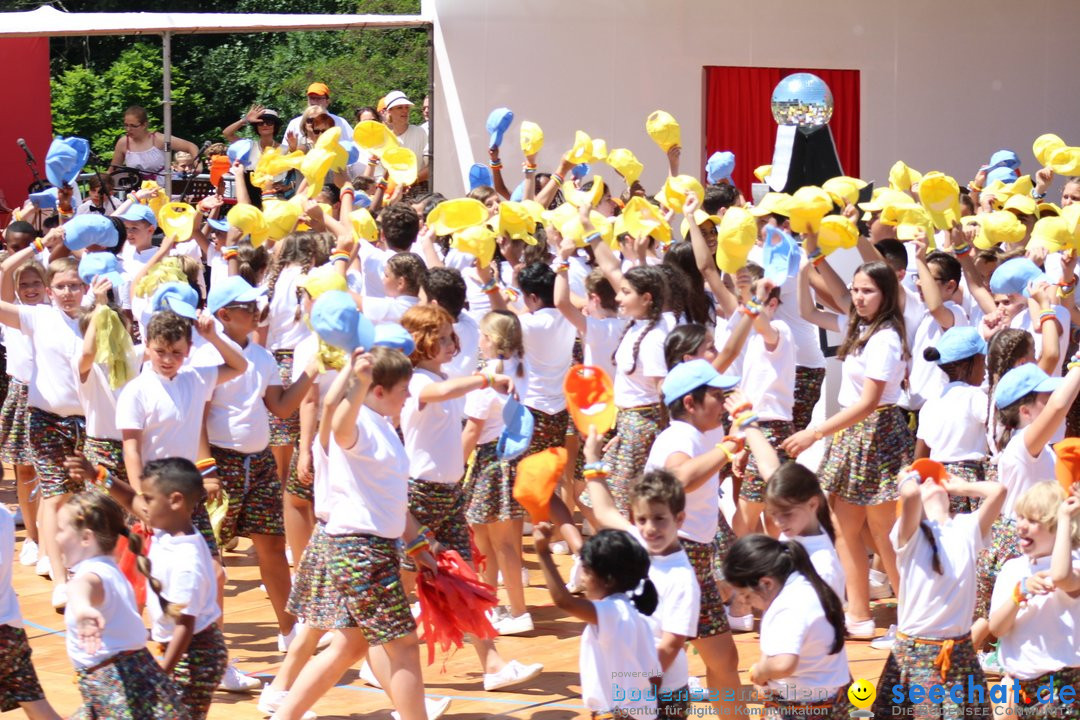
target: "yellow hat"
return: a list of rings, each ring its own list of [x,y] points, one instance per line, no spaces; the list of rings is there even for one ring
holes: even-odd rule
[[[294,231],[303,212],[302,208],[296,203],[284,201],[269,203],[264,202],[264,217],[268,230],[268,238],[272,240],[280,240]]]
[[[593,141],[588,134],[578,129],[575,133],[574,143],[566,158],[575,165],[583,163],[587,163],[593,161],[593,150],[594,146]]]
[[[649,236],[664,243],[671,242],[671,230],[668,224],[657,207],[641,196],[634,196],[627,203],[619,217],[622,221],[621,227],[624,232],[639,240]]]
[[[379,156],[386,150],[392,147],[397,147],[399,143],[393,133],[387,126],[380,122],[372,120],[360,122],[353,130],[353,141],[361,148]]]
[[[268,236],[269,230],[262,212],[254,206],[246,204],[236,204],[228,213],[226,217],[228,224],[240,230],[243,235],[249,235],[253,246],[258,247],[264,243]]]
[[[603,139],[598,139],[594,138],[592,141],[592,161],[606,161],[608,154],[606,143]]]
[[[1037,204],[1037,208],[1039,217],[1058,216],[1062,215],[1062,209],[1057,204],[1050,202],[1042,202]]]
[[[579,208],[584,205],[591,207],[596,207],[602,199],[604,191],[604,183],[600,175],[594,175],[592,181],[593,184],[589,190],[579,190],[575,188],[572,180],[567,180],[563,183],[562,190],[563,195],[566,201]]]
[[[520,145],[523,152],[526,156],[533,155],[539,152],[543,145],[544,141],[544,137],[542,129],[536,123],[528,121],[523,121],[520,126]]]
[[[253,184],[265,190],[274,183],[274,177],[283,172],[293,169],[299,169],[306,154],[298,150],[285,155],[278,146],[264,149],[251,176]]]
[[[487,267],[490,263],[494,256],[496,247],[496,233],[485,224],[481,223],[462,229],[452,234],[451,247],[476,257],[480,267]]]
[[[1050,252],[1060,252],[1068,249],[1077,250],[1077,239],[1068,229],[1066,219],[1059,217],[1047,217],[1039,220],[1034,224],[1028,248],[1035,244],[1044,247]]]
[[[487,220],[489,215],[487,207],[478,200],[470,198],[458,198],[441,202],[427,215],[426,224],[431,227],[437,236],[447,236],[465,228],[482,223]]]
[[[536,222],[527,206],[519,202],[505,201],[500,203],[497,217],[498,221],[497,233],[513,239],[520,239],[531,245],[538,244],[534,235],[536,226]]]
[[[817,186],[804,186],[796,191],[786,203],[792,230],[797,233],[816,232],[822,218],[833,209],[833,201],[827,192]]]
[[[301,217],[298,221],[295,229],[300,232],[311,230],[312,226],[303,219],[303,198],[298,195],[286,202],[294,204],[301,209]],[[333,213],[333,208],[327,203],[320,202],[316,204],[322,212],[323,217],[332,217]]]
[[[934,224],[929,211],[921,205],[913,203],[909,206],[892,206],[882,213],[882,222],[886,224],[895,224],[897,239],[901,241],[910,241],[916,239],[919,229],[923,232],[927,241],[928,249],[933,249],[935,245],[934,238]],[[886,216],[890,216],[896,222],[886,222]]]
[[[787,204],[792,197],[786,193],[768,192],[757,204],[747,210],[756,217],[763,217],[772,214],[778,214],[787,216]]]
[[[646,122],[646,130],[649,135],[665,153],[675,146],[681,144],[681,135],[679,125],[673,116],[663,110],[656,110],[648,116]]]
[[[1037,202],[1029,195],[1014,194],[1009,196],[1002,206],[1002,210],[1009,210],[1019,214],[1035,216],[1038,212]]]
[[[742,207],[731,207],[726,210],[717,228],[717,239],[716,260],[718,268],[728,273],[734,273],[746,265],[748,256],[756,241],[757,235],[757,225],[754,217]]]
[[[825,217],[821,220],[818,232],[818,244],[823,254],[828,255],[838,249],[847,249],[856,247],[859,235],[856,225],[848,218],[841,215],[834,214]]]
[[[918,188],[918,196],[921,203],[928,211],[934,226],[938,229],[947,230],[960,221],[961,213],[959,198],[959,187],[955,179],[940,172],[932,171],[923,176]]]
[[[711,215],[700,209],[694,211],[694,223],[700,227],[706,222],[712,222],[714,227],[718,227],[721,220],[721,216]],[[688,221],[685,217],[680,224],[680,238],[686,238],[690,230],[690,226]]]
[[[639,179],[643,169],[643,165],[634,155],[629,149],[619,148],[609,152],[607,156],[607,163],[617,172],[623,177],[628,186],[632,185]]]
[[[1026,232],[1026,228],[1013,213],[1004,210],[988,213],[984,213],[964,218],[965,224],[974,223],[978,225],[979,230],[974,242],[976,247],[983,250],[988,250],[999,244],[1021,242]]]
[[[150,180],[142,181],[141,189],[146,190],[153,190],[156,192],[147,200],[147,204],[155,215],[156,217],[161,209],[169,200],[163,188],[160,187],[157,182]]]
[[[902,223],[907,222],[909,217],[916,213],[918,219],[914,222],[918,222],[924,217],[928,224],[932,224],[928,212],[923,206],[918,203],[909,200],[908,202],[891,204],[884,207],[881,212],[880,220],[883,224],[893,226],[898,226]]]
[[[870,201],[856,204],[858,208],[867,212],[883,212],[887,207],[895,205],[914,205],[912,197],[906,193],[885,188],[876,188]]]
[[[910,191],[912,187],[920,181],[922,176],[918,171],[908,167],[903,161],[897,161],[890,170],[889,175],[889,186],[891,189],[905,192]]]
[[[1013,196],[1018,195],[1028,197],[1034,188],[1030,175],[1023,175],[1015,181],[1007,184],[999,180],[989,184],[980,194],[984,197],[989,195],[993,197],[994,204],[997,209],[1001,209],[1006,201]]]
[[[314,148],[306,154],[299,170],[307,181],[306,196],[312,198],[321,191],[335,161],[334,153],[324,148]]]
[[[348,286],[345,276],[331,265],[325,265],[313,268],[306,273],[299,276],[296,282],[296,287],[303,289],[315,300],[328,291],[348,291]]]
[[[352,211],[349,216],[354,232],[354,236],[358,239],[364,239],[374,243],[378,237],[378,228],[374,219],[368,209],[364,208],[357,208]]]
[[[772,164],[768,165],[761,165],[754,169],[753,174],[760,182],[765,182],[771,173],[772,171]]]
[[[822,188],[832,197],[834,204],[842,208],[847,205],[856,203],[860,192],[868,184],[860,179],[846,176],[838,176],[824,182]]]
[[[545,209],[540,203],[532,199],[526,199],[519,202],[527,211],[535,223],[541,223]]]
[[[332,170],[342,170],[348,165],[348,151],[340,144],[341,132],[340,128],[336,126],[328,129],[321,134],[316,141],[314,147],[324,149],[330,152],[334,155],[334,162],[332,166]]]
[[[561,235],[574,241],[579,247],[583,247],[587,244],[585,231],[580,219],[578,208],[569,203],[564,203],[553,210],[545,211],[543,220],[545,224],[553,228]],[[603,240],[610,246],[615,240],[613,223],[607,218],[594,210],[590,211],[589,218],[596,231],[600,233]]]
[[[1064,147],[1056,149],[1052,152],[1048,166],[1055,172],[1061,175],[1068,176],[1080,176],[1080,147]]]
[[[409,186],[416,182],[418,172],[416,155],[412,150],[404,147],[394,147],[384,151],[382,155],[382,163],[386,167],[389,178],[399,185]]]
[[[157,213],[157,220],[159,226],[166,237],[174,237],[176,242],[183,242],[189,239],[193,232],[197,213],[190,204],[179,202],[171,202],[164,205]]]
[[[1033,153],[1041,166],[1049,166],[1053,153],[1057,150],[1065,147],[1066,143],[1059,136],[1049,133],[1042,135],[1035,139],[1033,146]]]
[[[1070,233],[1076,235],[1080,234],[1080,204],[1076,203],[1072,203],[1061,210],[1061,217],[1065,219],[1067,227]]]
[[[666,180],[662,189],[655,197],[663,207],[678,213],[682,212],[687,196],[691,193],[697,196],[699,203],[704,197],[704,188],[696,178],[688,175],[681,175],[677,176],[669,176]]]

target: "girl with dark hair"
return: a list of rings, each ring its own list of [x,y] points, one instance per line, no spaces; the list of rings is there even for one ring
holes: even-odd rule
[[[783,542],[758,533],[740,539],[733,545],[724,562],[725,577],[752,606],[762,611],[760,638],[761,657],[749,670],[750,681],[756,686],[767,686],[774,693],[765,706],[774,709],[781,718],[825,717],[846,720],[851,709],[846,691],[851,679],[844,642],[845,622],[841,601],[818,574],[801,544],[793,540]]]
[[[898,587],[898,630],[879,685],[888,688],[903,688],[906,702],[898,703],[885,692],[875,703],[874,711],[891,714],[893,708],[907,706],[906,713],[914,713],[907,687],[939,684],[950,687],[958,683],[986,684],[972,641],[972,618],[976,600],[976,559],[1004,502],[1005,490],[999,484],[968,482],[950,475],[941,480],[927,478],[914,469],[905,472],[900,481],[900,516],[889,537],[897,553],[901,583]],[[944,700],[939,712],[944,716],[990,716],[989,702],[957,702],[951,697]],[[982,499],[976,512],[950,515],[950,495]]]
[[[816,442],[826,438],[825,459],[819,473],[823,488],[831,494],[830,504],[842,530],[836,545],[847,577],[848,631],[854,638],[872,639],[875,628],[870,612],[869,568],[861,531],[868,526],[873,537],[885,539],[895,520],[896,474],[911,461],[914,441],[905,412],[897,407],[910,355],[900,303],[901,292],[895,272],[884,262],[868,262],[856,269],[851,286],[851,310],[847,317],[815,308],[809,297],[809,274],[815,271],[811,262],[804,262],[799,277],[799,300],[802,317],[823,328],[845,334],[836,355],[843,361],[839,403],[843,409],[823,422],[796,433],[782,443],[783,450],[793,459]],[[894,553],[888,543],[879,541],[877,550],[893,587],[899,582]],[[816,237],[808,234],[806,241],[810,256],[816,251]]]
[[[649,577],[650,559],[645,547],[623,530],[602,529],[586,541],[581,551],[582,575],[585,597],[576,597],[567,590],[551,555],[550,545],[553,529],[549,522],[540,522],[534,527],[533,536],[536,550],[548,589],[556,606],[587,625],[582,635],[579,662],[583,701],[594,717],[655,717],[657,710],[656,696],[651,680],[663,675],[650,626],[644,615],[651,615],[658,605],[658,592]],[[616,684],[626,686],[619,688],[624,699],[617,701],[614,692]]]

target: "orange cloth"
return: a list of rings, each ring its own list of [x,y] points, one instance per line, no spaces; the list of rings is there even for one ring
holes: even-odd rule
[[[1075,483],[1080,482],[1080,438],[1067,438],[1053,446],[1056,457],[1055,469],[1057,479],[1068,497],[1072,493],[1072,487]]]
[[[550,502],[559,479],[567,462],[567,452],[564,446],[544,450],[526,457],[519,462],[512,495],[529,513],[531,522],[535,523],[547,521],[550,515]]]
[[[934,662],[934,666],[939,669],[942,683],[945,683],[948,672],[952,665],[951,660],[952,652],[956,642],[952,639],[941,640],[913,637],[898,631],[896,635],[898,639],[906,640],[910,640],[916,643],[938,646],[941,648]]]

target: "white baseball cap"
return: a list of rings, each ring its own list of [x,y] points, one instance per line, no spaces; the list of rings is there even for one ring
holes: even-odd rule
[[[414,105],[401,90],[395,90],[387,94],[384,99],[385,105],[385,110],[389,110],[395,107],[404,105],[407,106],[412,106]]]

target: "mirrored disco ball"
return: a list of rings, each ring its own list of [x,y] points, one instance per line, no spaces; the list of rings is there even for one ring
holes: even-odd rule
[[[797,73],[788,76],[781,80],[773,91],[771,102],[771,108],[774,119],[780,125],[793,125],[805,128],[814,128],[828,123],[832,116],[834,104],[832,92],[822,79],[810,73]]]

